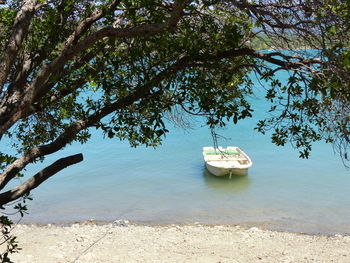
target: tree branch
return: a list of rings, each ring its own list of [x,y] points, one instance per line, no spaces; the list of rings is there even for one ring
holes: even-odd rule
[[[27,34],[30,23],[33,16],[35,12],[35,7],[37,3],[37,0],[26,0],[23,5],[17,14],[11,36],[7,45],[0,59],[0,69],[1,67],[0,76],[0,94],[1,94],[10,70],[14,63],[17,55]]]
[[[295,1],[291,1],[284,3],[286,1],[277,1],[277,3],[271,2],[256,4],[249,1],[243,0],[239,1],[235,0],[229,0],[233,5],[242,10],[245,10],[251,14],[259,22],[266,33],[269,33],[265,26],[266,24],[274,33],[276,30],[283,30],[290,29],[305,33],[310,35],[311,31],[310,28],[317,26],[318,23],[310,18],[312,11],[309,6],[302,2],[296,3]]]
[[[64,49],[62,53],[54,60],[51,63],[43,65],[41,72],[37,76],[35,80],[29,85],[25,95],[21,100],[20,105],[10,113],[6,113],[9,117],[3,122],[0,128],[0,136],[4,134],[9,129],[10,129],[15,122],[27,115],[27,113],[33,105],[33,103],[42,97],[49,91],[44,88],[49,86],[45,85],[51,75],[61,68],[70,60],[75,56],[87,49],[100,40],[106,37],[129,38],[151,36],[156,34],[165,32],[168,30],[173,30],[182,16],[185,0],[179,0],[175,2],[173,11],[168,19],[165,23],[155,24],[149,24],[128,28],[120,28],[108,27],[101,29],[82,40],[68,49]]]
[[[89,16],[81,21],[72,34],[68,37],[62,50],[62,54],[63,53],[79,40],[80,37],[85,33],[87,29],[91,27],[92,24],[102,18],[107,12],[108,11],[114,10],[116,6],[120,3],[120,0],[114,0],[108,7],[108,8],[101,9],[94,12]]]
[[[15,200],[21,197],[37,187],[43,182],[55,174],[67,167],[80,162],[84,159],[82,154],[75,154],[77,155],[72,155],[58,160],[38,173],[36,174],[25,182],[9,191],[0,194],[0,207],[7,203]]]
[[[47,91],[41,88],[43,83],[47,81],[51,73],[53,73],[68,61],[81,52],[88,49],[90,46],[106,37],[130,38],[150,36],[167,31],[175,28],[177,23],[183,15],[182,8],[183,8],[182,1],[177,1],[170,17],[167,22],[159,24],[149,24],[138,26],[131,28],[122,28],[106,27],[97,31],[98,32],[93,33],[75,45],[70,48],[63,50],[60,56],[57,57],[52,63],[44,65],[43,69],[38,75],[38,76],[33,82],[28,90],[24,101],[28,100],[32,102],[35,101]]]
[[[242,48],[225,51],[212,55],[198,56],[197,58],[189,57],[184,57],[161,72],[151,80],[145,84],[137,88],[128,95],[109,105],[105,106],[84,120],[79,120],[69,126],[57,139],[50,143],[45,145],[34,147],[10,165],[7,170],[0,175],[0,190],[29,163],[38,158],[57,151],[62,148],[73,139],[80,131],[85,129],[94,125],[104,117],[117,110],[118,109],[128,106],[140,99],[163,80],[168,74],[177,72],[187,67],[193,66],[193,62],[204,62],[217,61],[226,58],[244,56],[248,55],[274,64],[284,68],[288,68],[290,69],[303,67],[303,64],[299,62],[287,61],[282,60],[272,57],[278,55],[282,57],[289,58],[289,57],[277,52],[264,54],[248,48]],[[311,63],[308,59],[307,63]],[[296,57],[290,57],[294,59]]]
[[[218,52],[217,54],[200,56],[196,58],[192,58],[192,62],[199,61],[205,62],[208,61],[218,61],[223,59],[228,58],[243,56],[250,56],[262,60],[287,69],[293,69],[300,68],[307,65],[317,64],[321,64],[323,62],[319,59],[305,59],[300,57],[292,56],[288,56],[280,52],[266,53],[259,52],[249,48],[241,48],[239,49],[235,49]],[[276,55],[284,59],[280,59],[276,58],[275,59]],[[191,58],[187,61],[190,62]]]
[[[135,89],[135,91],[115,102],[102,108],[84,120],[78,120],[65,129],[65,131],[52,142],[48,144],[34,147],[20,157],[9,166],[0,176],[0,190],[4,188],[10,180],[14,178],[27,164],[40,157],[50,154],[59,150],[68,144],[81,131],[96,124],[99,120],[120,108],[128,106],[140,99],[152,89],[156,85],[162,81],[169,73],[180,69],[178,65],[184,62],[180,59],[179,61],[163,71],[156,76],[146,84]]]

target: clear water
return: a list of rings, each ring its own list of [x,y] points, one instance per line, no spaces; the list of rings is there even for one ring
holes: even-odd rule
[[[219,133],[230,139],[220,141],[222,146],[236,145],[242,148],[252,159],[253,165],[247,177],[219,178],[210,175],[205,168],[201,151],[202,147],[213,144],[209,129],[198,126],[193,130],[187,131],[177,128],[172,128],[163,145],[155,150],[142,147],[133,149],[127,143],[103,138],[99,133],[95,132],[90,142],[84,145],[75,144],[48,158],[44,164],[33,165],[27,169],[29,175],[60,157],[80,152],[84,153],[84,161],[57,174],[32,192],[34,200],[29,203],[29,214],[23,220],[29,222],[68,222],[91,219],[104,220],[127,219],[146,224],[184,223],[199,222],[211,224],[229,224],[256,225],[268,228],[315,233],[350,233],[350,171],[345,169],[339,157],[333,154],[331,145],[320,143],[315,145],[310,160],[298,159],[298,153],[290,147],[277,147],[271,144],[269,137],[260,134],[253,130],[257,121],[265,115],[265,100],[252,99],[255,110],[254,119],[244,120],[236,126],[232,125]]]

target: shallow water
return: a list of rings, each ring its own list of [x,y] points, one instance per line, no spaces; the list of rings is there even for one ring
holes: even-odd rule
[[[131,148],[127,143],[103,138],[98,132],[94,132],[92,140],[84,145],[75,144],[48,158],[45,163],[30,166],[27,171],[29,175],[60,157],[80,152],[84,152],[84,161],[59,173],[32,192],[34,200],[29,203],[29,215],[24,217],[24,222],[67,222],[90,219],[105,220],[127,219],[147,224],[183,223],[198,222],[213,224],[230,224],[257,225],[269,228],[312,233],[350,233],[350,171],[345,169],[339,157],[333,154],[331,145],[320,143],[315,145],[309,160],[298,159],[298,153],[289,146],[277,147],[271,144],[268,136],[264,136],[253,130],[258,119],[265,115],[265,100],[252,99],[255,110],[255,118],[241,121],[237,126],[232,125],[219,133],[230,139],[220,141],[222,146],[236,145],[242,148],[252,159],[253,165],[247,177],[219,178],[210,175],[205,168],[201,152],[202,147],[212,145],[210,130],[199,125],[193,130],[187,131],[177,128],[172,128],[163,145],[155,150],[143,147]]]

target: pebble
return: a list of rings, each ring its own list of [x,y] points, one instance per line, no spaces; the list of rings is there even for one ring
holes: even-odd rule
[[[76,240],[78,242],[83,242],[84,240],[84,238],[82,237],[77,237]]]
[[[128,220],[115,220],[114,223],[116,226],[122,226],[126,227],[130,225],[130,221]]]

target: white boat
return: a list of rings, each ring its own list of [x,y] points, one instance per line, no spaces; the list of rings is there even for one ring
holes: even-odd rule
[[[203,154],[205,163],[207,168],[209,172],[217,176],[223,176],[228,174],[233,175],[231,174],[238,175],[246,175],[248,170],[252,166],[252,162],[248,155],[239,148],[237,147],[229,147],[225,148],[221,147],[216,148],[212,147],[203,147]]]

